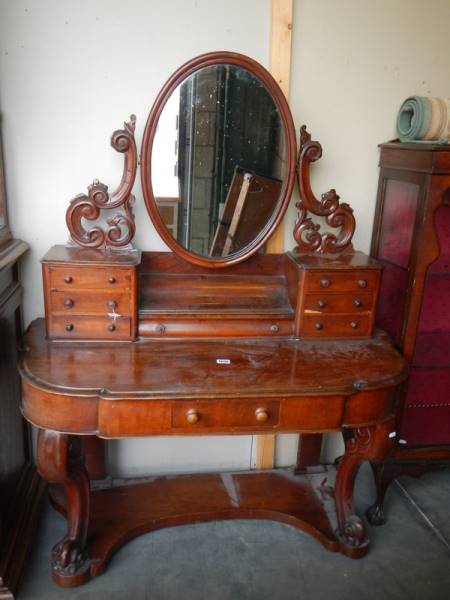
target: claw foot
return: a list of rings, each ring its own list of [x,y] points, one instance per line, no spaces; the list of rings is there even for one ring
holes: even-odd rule
[[[85,550],[80,548],[76,540],[74,540],[66,537],[54,546],[52,552],[52,566],[53,578],[56,583],[65,587],[73,587],[85,582],[90,578],[90,561]]]
[[[374,504],[374,505],[368,508],[366,512],[366,517],[369,523],[374,526],[378,526],[382,525],[386,523],[384,512],[382,505],[378,504]]]
[[[347,520],[342,528],[336,532],[336,537],[344,546],[348,548],[350,554],[356,556],[362,556],[368,547],[370,540],[365,530],[362,520],[356,515],[352,515]]]

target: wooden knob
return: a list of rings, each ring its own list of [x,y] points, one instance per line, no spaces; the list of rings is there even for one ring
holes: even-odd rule
[[[107,307],[113,310],[117,307],[117,302],[113,300],[109,300],[108,302],[107,300]]]
[[[113,324],[108,325],[108,329],[110,332],[114,332],[116,329],[116,325],[112,323]]]
[[[322,330],[323,328],[323,324],[318,322],[316,323],[315,324],[315,329],[318,330]]]
[[[273,324],[272,326],[271,324],[270,331],[274,333],[275,333],[279,331],[279,325],[277,324]]]
[[[200,417],[198,412],[194,409],[189,409],[186,416],[188,423],[193,424],[197,423],[198,422]]]
[[[116,278],[112,276],[108,278],[108,282],[111,284],[117,283],[116,282]]]
[[[65,328],[67,332],[69,332],[73,331],[74,327],[74,325],[70,323],[68,324],[67,324]]]
[[[256,420],[259,422],[266,422],[269,418],[269,414],[266,408],[257,408],[255,412]]]
[[[318,307],[321,308],[325,308],[327,306],[327,302],[325,300],[321,299],[320,298],[317,302]]]
[[[74,280],[73,279],[70,275],[68,275],[64,277],[64,281],[69,284],[70,283]]]
[[[67,308],[72,308],[74,305],[74,301],[71,299],[65,299],[63,305]]]
[[[358,287],[362,288],[366,288],[367,286],[367,281],[363,279],[358,279],[357,282]]]
[[[322,287],[326,288],[330,287],[331,283],[331,280],[328,278],[322,278],[320,281],[321,288]]]
[[[363,302],[359,299],[355,299],[353,302],[354,306],[359,308],[363,306]]]
[[[355,329],[356,328],[358,327],[358,323],[355,321],[351,321],[350,326]]]

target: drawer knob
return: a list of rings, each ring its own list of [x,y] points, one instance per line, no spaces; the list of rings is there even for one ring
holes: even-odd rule
[[[107,331],[114,332],[116,329],[116,325],[112,323],[113,324],[108,325],[107,329],[109,330]]]
[[[74,301],[71,299],[65,299],[63,305],[67,308],[72,308],[74,305]]]
[[[186,416],[188,423],[192,424],[196,424],[199,420],[200,417],[198,412],[194,409],[189,409]]]
[[[321,299],[320,298],[317,302],[318,307],[323,309],[324,308],[327,306],[327,302],[325,300]]]
[[[360,278],[357,282],[358,287],[362,288],[366,288],[367,286],[367,280],[361,279]]]
[[[316,330],[322,330],[323,328],[323,324],[319,322],[317,322],[316,324],[315,322],[315,326],[314,324]]]
[[[166,326],[163,324],[158,324],[156,328],[156,329],[159,333],[164,334],[166,330]]]
[[[74,330],[74,325],[70,323],[68,324],[67,324],[65,328],[67,332],[70,332]]]
[[[321,279],[320,282],[321,287],[326,288],[330,287],[331,283],[331,281],[329,278],[325,278],[325,277]]]
[[[259,422],[266,422],[269,418],[269,414],[266,408],[257,408],[255,412],[256,420]]]
[[[273,333],[275,333],[279,331],[279,325],[277,324],[273,324],[272,326],[271,324],[270,331]]]
[[[64,279],[65,283],[69,284],[72,283],[73,279],[70,275],[68,275],[64,277]]]
[[[353,303],[355,307],[359,308],[363,306],[363,302],[359,299],[358,298],[354,300]]]
[[[115,284],[116,282],[116,278],[112,276],[111,275],[108,279],[108,282],[111,284]]]
[[[117,302],[113,300],[109,300],[107,303],[107,307],[113,310],[117,307]]]
[[[356,329],[358,327],[358,323],[356,321],[352,321],[351,320],[350,325],[353,329]]]

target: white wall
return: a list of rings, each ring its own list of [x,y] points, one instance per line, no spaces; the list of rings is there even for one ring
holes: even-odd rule
[[[199,53],[217,49],[241,51],[268,66],[270,0],[166,0],[162,1],[62,0],[0,0],[0,94],[10,219],[14,234],[30,242],[31,250],[24,264],[25,314],[27,322],[43,313],[42,292],[39,260],[49,246],[66,241],[65,213],[69,199],[97,177],[114,188],[121,174],[122,158],[109,148],[109,135],[133,112],[138,116],[137,137],[139,142],[149,108],[164,81],[181,64]],[[354,208],[357,221],[356,247],[367,252],[369,248],[377,180],[378,143],[393,138],[396,113],[402,100],[411,93],[450,96],[450,35],[450,1],[440,0],[295,0],[291,92],[291,106],[297,127],[304,123],[324,147],[324,156],[315,169],[315,187],[318,193],[333,187]],[[181,439],[170,445],[159,439],[114,443],[109,454],[114,468],[121,473],[179,469],[239,468],[249,466],[252,439],[247,436],[233,438]],[[150,224],[137,184],[137,245],[145,250],[163,247]],[[296,436],[287,436],[278,442],[279,463],[294,461]],[[292,247],[290,234],[295,216],[293,207],[288,216],[286,248]],[[325,454],[330,459],[337,449],[332,437]]]

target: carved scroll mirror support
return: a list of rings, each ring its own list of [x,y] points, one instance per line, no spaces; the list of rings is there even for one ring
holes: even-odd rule
[[[135,221],[133,211],[133,206],[135,199],[131,192],[135,181],[138,159],[134,133],[135,129],[136,117],[131,114],[130,121],[124,123],[124,129],[116,130],[111,136],[111,145],[116,151],[124,154],[124,167],[121,181],[118,187],[112,194],[108,194],[108,186],[95,179],[88,189],[88,194],[79,194],[72,199],[66,213],[66,221],[70,234],[72,244],[91,248],[130,249],[132,239],[135,233]],[[94,221],[99,219],[103,210],[123,209],[106,220],[106,228],[98,225],[89,229],[84,228],[83,219]]]
[[[322,195],[320,201],[315,197],[311,187],[310,176],[310,164],[321,158],[322,154],[322,148],[319,142],[311,140],[311,136],[303,125],[300,130],[300,147],[297,164],[297,177],[300,199],[296,206],[299,212],[299,216],[294,228],[293,235],[297,245],[294,250],[295,253],[307,252],[326,253],[337,253],[354,250],[351,242],[355,229],[355,220],[352,209],[348,204],[339,202],[339,196],[333,188]],[[341,228],[337,235],[329,231],[322,233],[320,231],[321,225],[312,220],[308,213],[325,218],[327,225],[331,228]]]

